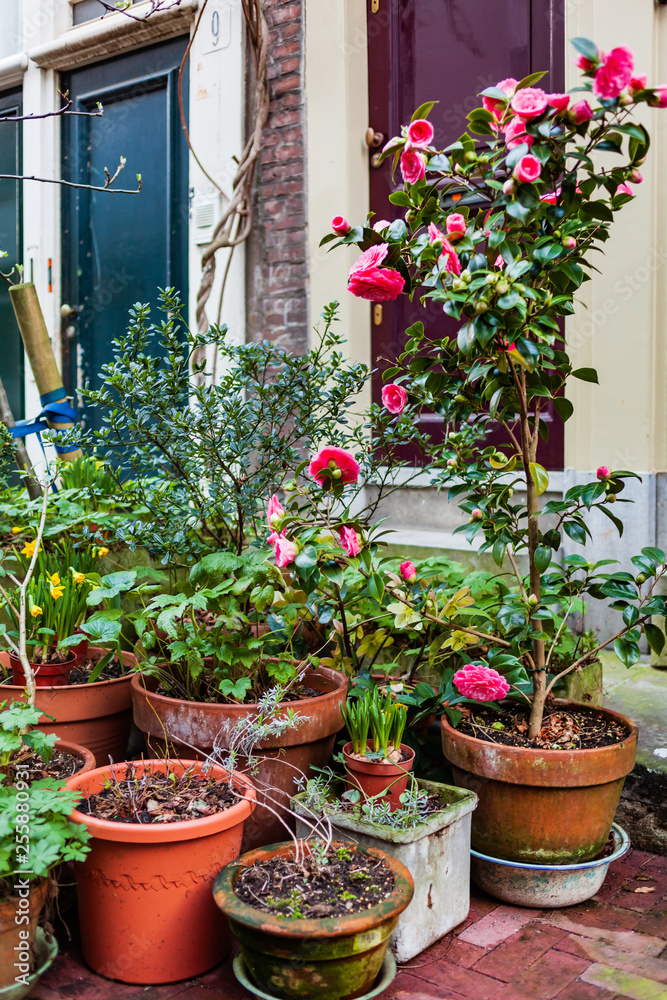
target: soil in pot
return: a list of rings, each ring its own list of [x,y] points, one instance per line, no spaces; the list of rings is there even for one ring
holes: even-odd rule
[[[85,748],[59,740],[55,745],[52,755],[48,763],[43,760],[38,754],[30,752],[28,747],[26,755],[21,757],[22,779],[28,783],[45,778],[52,778],[63,783],[76,774],[84,770],[89,771],[95,767],[95,760],[91,752]]]
[[[370,797],[380,796],[388,801],[393,811],[401,806],[400,795],[407,789],[408,775],[413,765],[416,752],[406,744],[400,744],[400,758],[393,748],[396,760],[374,760],[368,755],[354,754],[353,745],[349,741],[342,750],[347,774],[348,788],[360,790],[364,802]],[[368,749],[372,749],[372,742],[368,740]]]
[[[212,898],[212,886],[218,872],[239,854],[243,824],[254,808],[255,790],[248,778],[234,774],[231,805],[223,799],[230,780],[227,771],[214,765],[202,784],[203,762],[179,760],[146,760],[98,768],[85,775],[75,775],[67,785],[85,795],[71,818],[86,825],[92,835],[91,850],[85,861],[75,864],[83,957],[96,973],[128,983],[155,985],[191,978],[212,968],[226,957],[231,945],[230,933]]]
[[[235,885],[245,874],[277,859],[289,863],[285,873],[294,875],[296,846],[291,842],[252,851],[226,867],[215,882],[215,900],[228,918],[233,932],[239,940],[245,965],[255,984],[265,993],[290,1000],[340,1000],[362,996],[371,989],[385,958],[388,942],[401,914],[413,896],[413,881],[407,868],[396,859],[374,848],[338,843],[331,844],[331,852],[338,864],[338,851],[355,859],[347,870],[348,886],[335,885],[335,878],[328,880],[325,873],[321,899],[313,898],[310,916],[301,915],[301,892],[291,895],[290,881],[284,880],[276,911],[251,898],[261,884],[246,885],[253,905],[247,903],[236,894]],[[359,889],[352,878],[356,870],[369,876],[368,881],[379,885],[381,898],[354,912],[354,899],[344,898],[346,892],[355,897],[370,890]],[[281,913],[281,897],[293,909],[292,915]],[[378,883],[378,873],[387,870],[390,876],[383,885]],[[312,842],[300,842],[299,851],[312,850]],[[351,909],[334,913],[341,903]],[[326,912],[317,917],[318,905]]]
[[[475,708],[462,727],[453,728],[445,716],[441,721],[444,756],[450,761],[456,783],[478,794],[479,803],[472,820],[472,848],[481,854],[511,861],[539,864],[580,863],[597,857],[607,841],[626,775],[634,768],[638,731],[630,719],[608,710],[555,700],[546,713],[545,724],[537,741],[526,740],[525,710],[501,706],[501,714]],[[493,723],[501,723],[503,729],[493,729]]]

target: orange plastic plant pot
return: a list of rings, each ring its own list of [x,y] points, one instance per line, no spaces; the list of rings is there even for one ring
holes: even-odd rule
[[[343,749],[348,788],[360,790],[363,802],[375,796],[382,796],[382,800],[388,801],[392,811],[400,807],[400,796],[407,787],[408,775],[414,763],[415,751],[407,745],[401,744],[404,757],[408,755],[400,764],[396,764],[359,760],[352,756],[352,742],[348,742]],[[370,740],[367,747],[372,745]]]
[[[27,896],[18,896],[0,901],[0,989],[14,985],[17,976],[29,971],[15,966],[15,962],[22,964],[27,951],[25,947],[26,941],[31,950],[34,945],[38,918],[46,900],[48,888],[48,879],[42,879],[32,883]]]
[[[83,957],[90,967],[101,975],[127,983],[153,985],[174,982],[203,974],[224,959],[231,948],[231,934],[212,897],[213,882],[222,868],[239,855],[244,821],[255,807],[256,790],[250,781],[242,775],[234,775],[234,785],[245,797],[223,812],[190,821],[160,824],[113,823],[74,811],[71,818],[86,825],[92,835],[91,850],[85,861],[76,864],[77,888]],[[109,765],[69,779],[67,786],[88,795],[101,790],[113,771]],[[150,760],[134,764],[139,772],[165,772],[168,766],[179,773],[191,766],[200,774],[202,761]],[[129,764],[125,763],[114,766],[115,776],[121,781]],[[223,782],[229,779],[226,770],[215,766],[212,773]]]

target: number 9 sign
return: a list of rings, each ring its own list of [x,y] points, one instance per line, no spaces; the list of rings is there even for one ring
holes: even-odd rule
[[[228,0],[214,0],[207,5],[202,24],[204,42],[202,50],[203,54],[219,51],[229,46],[231,41],[231,7]]]

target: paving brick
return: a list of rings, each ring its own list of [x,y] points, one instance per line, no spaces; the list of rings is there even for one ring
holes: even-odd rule
[[[418,978],[435,985],[446,991],[451,991],[464,997],[474,1000],[487,1000],[495,996],[503,984],[498,980],[469,969],[464,969],[446,960],[442,960],[425,967],[413,970],[411,974]],[[448,997],[450,993],[446,992],[443,996]]]
[[[632,929],[640,919],[640,914],[615,904],[603,904],[593,900],[589,900],[586,902],[566,909],[573,920],[591,926],[612,927],[620,929]]]
[[[576,981],[557,994],[555,1000],[614,1000],[606,989],[602,988],[578,981]]]
[[[464,930],[459,936],[463,940],[475,945],[489,949],[494,947],[508,938],[536,916],[539,915],[540,911],[502,905],[497,907],[481,919]]]
[[[607,964],[617,969],[639,975],[643,975],[662,983],[667,983],[667,961],[641,953],[622,950],[612,945],[599,941],[574,935],[567,935],[557,944],[557,950],[565,951],[583,958],[587,958],[594,962]]]
[[[590,963],[564,952],[551,950],[525,969],[520,972],[495,996],[493,1000],[549,1000],[558,996],[565,988],[570,986],[588,967]]]
[[[519,971],[531,965],[550,949],[567,936],[565,931],[548,925],[532,922],[527,924],[505,941],[489,952],[474,965],[474,969],[506,982],[512,982]]]
[[[578,935],[604,941],[621,949],[654,956],[659,956],[664,947],[664,938],[635,931],[618,930],[607,926],[597,926],[579,922],[574,913],[572,907],[565,911],[555,910],[545,912],[539,920]]]
[[[646,977],[625,972],[604,964],[592,964],[581,976],[583,981],[615,992],[618,996],[632,1000],[667,1000],[667,990],[660,983]]]
[[[389,988],[381,994],[378,1000],[414,1000],[442,1000],[442,994],[438,991],[428,988],[424,982],[407,973],[400,972]]]
[[[453,937],[444,957],[449,961],[466,968],[471,968],[483,957],[487,954],[486,949],[461,940],[460,937]]]
[[[651,912],[643,916],[637,924],[635,930],[644,934],[652,935],[667,941],[667,909],[658,909]]]

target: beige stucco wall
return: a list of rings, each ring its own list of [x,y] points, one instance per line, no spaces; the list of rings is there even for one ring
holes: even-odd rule
[[[324,5],[321,0],[306,0],[305,70],[307,147],[307,211],[310,283],[309,292],[310,326],[317,324],[324,305],[335,299],[341,303],[340,315],[350,357],[370,364],[370,331],[369,304],[350,295],[346,290],[348,270],[358,253],[357,248],[342,248],[330,253],[318,247],[321,238],[330,231],[332,216],[342,215],[355,224],[364,220],[369,210],[368,173],[368,151],[364,141],[368,115],[366,6],[358,0],[340,0]]]

